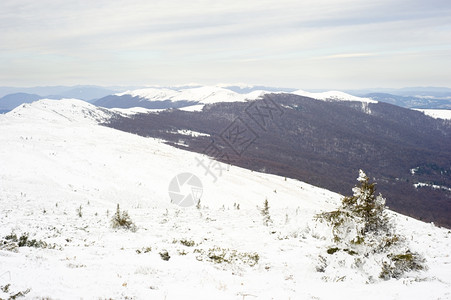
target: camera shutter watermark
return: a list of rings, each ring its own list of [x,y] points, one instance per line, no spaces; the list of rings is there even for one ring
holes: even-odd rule
[[[172,179],[169,185],[168,190],[169,195],[172,203],[176,204],[183,207],[187,207],[195,205],[200,199],[202,195],[203,191],[203,186],[201,180],[195,175],[191,173],[187,172],[179,174]]]

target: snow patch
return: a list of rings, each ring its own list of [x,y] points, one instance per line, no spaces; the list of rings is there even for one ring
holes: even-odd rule
[[[415,168],[410,169],[410,171],[411,175],[415,175],[416,173],[417,171],[418,173],[419,167],[417,167]]]
[[[426,115],[436,119],[440,119],[451,120],[451,110],[441,109],[413,109],[422,112]]]
[[[194,105],[180,108],[178,109],[184,111],[197,112],[202,111],[205,105],[201,104],[202,105]]]
[[[156,113],[166,110],[164,109],[149,109],[141,107],[135,107],[131,108],[115,108],[109,109],[112,111],[120,114],[126,116],[132,116],[134,115],[144,113],[142,114],[152,113]]]
[[[209,134],[204,133],[188,130],[185,129],[181,130],[177,130],[177,132],[173,132],[178,134],[185,135],[195,137],[203,136],[208,137],[211,135]]]
[[[451,188],[449,188],[445,186],[436,185],[432,184],[422,183],[416,183],[418,184],[414,184],[415,189],[416,188],[427,187],[434,189],[439,189],[449,191],[451,191]]]

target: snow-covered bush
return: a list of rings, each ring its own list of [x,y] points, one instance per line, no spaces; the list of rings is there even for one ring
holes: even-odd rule
[[[119,204],[117,204],[117,208],[116,212],[113,216],[111,221],[113,229],[114,228],[124,228],[130,230],[134,232],[137,230],[136,226],[131,219],[127,211],[122,211],[121,213]]]
[[[376,195],[375,191],[376,183],[370,183],[369,179],[364,172],[360,170],[358,180],[359,184],[353,188],[353,195],[342,199],[341,207],[334,211],[322,213],[316,216],[317,220],[324,221],[331,227],[333,244],[327,248],[325,253],[329,254],[327,265],[334,265],[338,261],[338,267],[348,267],[362,271],[371,282],[377,277],[384,279],[398,278],[406,272],[425,269],[424,260],[417,253],[411,253],[406,241],[403,237],[395,233],[395,226],[388,216],[384,199],[381,194]]]

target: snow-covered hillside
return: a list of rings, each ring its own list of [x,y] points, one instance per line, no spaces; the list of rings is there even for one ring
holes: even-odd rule
[[[440,119],[451,120],[451,110],[439,109],[415,109],[415,110],[423,112],[424,114],[434,118],[436,119]]]
[[[291,179],[256,172],[226,165],[215,181],[199,164],[209,164],[207,157],[168,146],[161,141],[121,132],[98,124],[114,113],[77,100],[44,100],[20,107],[0,118],[0,242],[0,299],[22,292],[29,298],[76,299],[122,299],[126,298],[151,299],[446,299],[451,297],[451,256],[451,232],[392,212],[397,222],[398,231],[407,238],[411,248],[426,258],[429,270],[407,274],[402,278],[368,284],[356,271],[334,266],[328,273],[318,272],[319,257],[328,255],[325,250],[331,245],[327,229],[312,218],[318,213],[334,209],[339,203],[340,195]],[[193,173],[201,180],[203,188],[199,207],[184,208],[171,203],[167,188],[174,177],[185,172]],[[137,227],[137,232],[112,228],[110,221],[118,205],[130,215]],[[267,198],[272,223],[265,227],[260,210]],[[14,235],[19,239],[19,244],[10,243]],[[212,170],[218,170],[213,161]]]
[[[377,103],[377,101],[369,98],[364,98],[351,95],[343,92],[337,91],[320,92],[316,93],[309,92],[301,90],[293,91],[293,95],[294,94],[319,100],[338,101],[355,101],[369,103]]]

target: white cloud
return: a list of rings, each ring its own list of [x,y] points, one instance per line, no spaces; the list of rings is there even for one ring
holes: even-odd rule
[[[179,0],[153,1],[49,1],[3,0],[0,4],[0,80],[5,84],[64,84],[68,83],[119,84],[123,82],[150,83],[178,83],[195,81],[204,82],[244,81],[290,85],[309,88],[301,83],[306,81],[316,87],[328,87],[338,82],[345,88],[357,85],[371,86],[376,79],[374,74],[396,67],[406,68],[405,81],[397,84],[407,85],[411,82],[439,78],[435,84],[440,85],[450,82],[451,76],[442,71],[429,68],[428,64],[435,65],[438,58],[430,53],[447,50],[451,45],[451,8],[448,2],[437,0],[427,2],[418,0],[380,1],[366,2],[354,0],[282,1],[251,0],[211,1],[201,0],[188,2]],[[440,55],[441,64],[445,69],[451,67],[450,56]],[[385,74],[385,82],[377,83],[387,86],[392,84],[390,73],[400,74],[400,69]],[[418,53],[409,63],[400,53]],[[371,74],[364,74],[364,68],[373,70]]]

